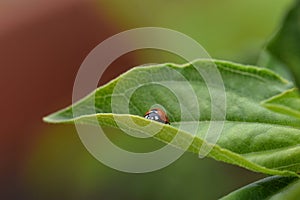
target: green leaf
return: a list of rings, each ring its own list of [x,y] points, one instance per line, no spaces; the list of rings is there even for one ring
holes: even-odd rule
[[[252,199],[258,199],[262,200],[266,199],[271,200],[294,200],[299,198],[300,194],[300,182],[299,178],[293,177],[272,176],[274,177],[269,177],[250,184],[235,191],[220,199],[223,200],[229,200]]]
[[[292,89],[286,91],[263,102],[262,105],[269,109],[274,111],[280,113],[292,116],[300,119],[300,95],[297,89]]]
[[[267,46],[266,51],[262,57],[263,61],[258,64],[263,65],[275,70],[276,71],[286,77],[293,76],[298,87],[300,86],[300,25],[300,1],[297,0],[291,10],[287,14],[284,20],[282,25],[279,30],[271,40]],[[289,69],[291,73],[287,72],[286,69]]]
[[[277,175],[297,176],[296,172],[300,172],[300,124],[298,119],[273,112],[261,106],[261,102],[276,95],[280,94],[292,87],[290,83],[267,69],[221,61],[214,61],[223,79],[226,93],[226,119],[222,121],[217,118],[211,118],[211,103],[210,94],[203,79],[195,69],[195,65],[204,71],[212,67],[212,61],[200,60],[184,65],[167,64],[137,67],[120,76],[106,85],[99,88],[91,94],[72,106],[68,107],[43,119],[47,122],[56,123],[68,123],[95,124],[95,118],[100,125],[115,127],[136,134],[150,134],[155,129],[162,129],[154,137],[169,144],[176,135],[176,141],[171,144],[182,149],[188,141],[193,141],[188,150],[195,153],[199,153],[202,143],[213,148],[208,156],[218,160],[233,164],[258,172]],[[143,129],[150,121],[142,117],[152,105],[163,105],[170,119],[171,126],[152,121],[152,129]],[[222,132],[215,146],[205,141],[205,135],[210,125],[211,120],[215,123],[225,123]],[[179,101],[169,89],[161,86],[156,82],[168,80],[174,81],[172,86],[184,97],[183,104],[179,105]],[[182,75],[194,90],[198,102],[194,102],[193,97],[183,82],[178,80],[178,74]],[[196,135],[185,129],[178,128],[183,124],[192,127],[199,125]],[[129,112],[125,113],[121,109],[118,113],[118,107],[123,107],[128,99]],[[201,111],[200,119],[195,112],[195,104],[198,103]],[[112,112],[112,98],[117,98],[117,107]],[[191,115],[182,116],[181,106]],[[124,96],[132,91],[131,97],[126,100]],[[134,127],[131,120],[138,124]],[[72,109],[77,111],[72,114]],[[119,82],[121,87],[117,88]]]
[[[279,74],[284,78],[293,82],[294,78],[291,72],[287,66],[281,61],[269,52],[266,50],[262,50],[264,51],[260,54],[259,59],[257,63],[258,66],[261,66],[269,69]]]

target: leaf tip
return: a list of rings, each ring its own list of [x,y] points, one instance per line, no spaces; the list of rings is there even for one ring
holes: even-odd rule
[[[52,114],[46,116],[42,118],[43,122],[50,123],[57,123],[60,121],[56,119],[58,118],[54,117],[56,116],[56,113]]]
[[[61,110],[53,113],[42,118],[43,121],[47,123],[65,123],[69,122],[73,119],[73,115],[71,111],[70,113],[70,110],[66,109],[62,110]]]

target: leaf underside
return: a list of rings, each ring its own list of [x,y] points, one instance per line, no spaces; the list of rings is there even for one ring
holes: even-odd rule
[[[265,101],[264,101],[262,105],[269,109],[274,111],[280,113],[295,117],[299,119],[300,119],[300,95],[298,90],[296,89],[290,89],[292,90],[287,90],[287,91],[283,93],[273,97]]]
[[[99,88],[77,103],[44,118],[45,122],[56,123],[74,123],[107,126],[118,128],[122,127],[123,131],[135,132],[139,134],[150,134],[143,127],[150,122],[141,116],[154,105],[161,105],[169,116],[171,125],[167,125],[152,121],[153,129],[161,129],[153,137],[169,144],[176,135],[176,141],[171,145],[181,148],[188,139],[193,141],[187,150],[198,154],[202,144],[214,147],[208,156],[218,160],[233,164],[258,172],[275,175],[296,176],[300,169],[300,119],[274,112],[262,106],[261,102],[292,89],[292,84],[267,69],[242,65],[224,61],[199,60],[184,65],[168,64],[136,67],[107,84]],[[203,70],[211,68],[212,63],[217,67],[223,80],[226,93],[226,120],[212,118],[210,93],[204,80],[195,68],[195,64]],[[225,123],[216,145],[211,145],[205,141],[205,134],[211,123]],[[172,85],[183,99],[179,99],[169,89],[158,84],[167,81],[172,81]],[[192,133],[187,129],[179,128],[186,125],[191,127],[199,125],[196,134]],[[118,108],[125,100],[128,108],[127,114],[124,110]],[[186,82],[192,87],[194,95],[187,92]],[[189,115],[182,116],[182,106]],[[130,119],[138,125],[133,127],[129,124]],[[195,107],[198,103],[200,113],[195,113]],[[196,103],[193,95],[198,98]],[[112,101],[118,102],[112,106]],[[178,74],[185,79],[178,78]]]

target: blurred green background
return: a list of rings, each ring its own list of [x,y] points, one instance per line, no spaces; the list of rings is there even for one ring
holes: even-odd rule
[[[3,109],[1,139],[1,159],[2,195],[7,199],[216,199],[240,187],[265,176],[233,166],[207,159],[200,159],[195,155],[187,153],[171,165],[161,170],[145,174],[129,174],[110,169],[93,158],[82,145],[74,127],[70,125],[49,125],[42,122],[40,118],[70,104],[73,82],[77,71],[85,56],[99,43],[110,36],[128,29],[147,26],[158,26],[177,30],[197,40],[213,58],[228,60],[249,64],[255,64],[260,51],[266,41],[278,27],[282,17],[291,4],[292,0],[261,0],[244,1],[232,0],[222,1],[218,0],[184,1],[143,1],[133,0],[129,1],[59,0],[48,1],[28,0],[23,2],[3,1],[0,7],[0,20],[1,26],[0,39],[1,71],[1,92]],[[100,84],[107,82],[121,73],[138,64],[177,61],[177,57],[164,52],[152,50],[144,50],[126,54],[112,64],[101,79]],[[151,140],[143,141],[128,138],[118,131],[106,128],[105,133],[118,145],[139,151],[144,151],[161,144]]]

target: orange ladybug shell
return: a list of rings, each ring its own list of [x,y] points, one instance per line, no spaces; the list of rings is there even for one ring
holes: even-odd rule
[[[154,108],[146,112],[146,114],[144,116],[145,118],[157,121],[162,123],[169,124],[170,124],[169,120],[165,112],[161,109],[157,108]]]

